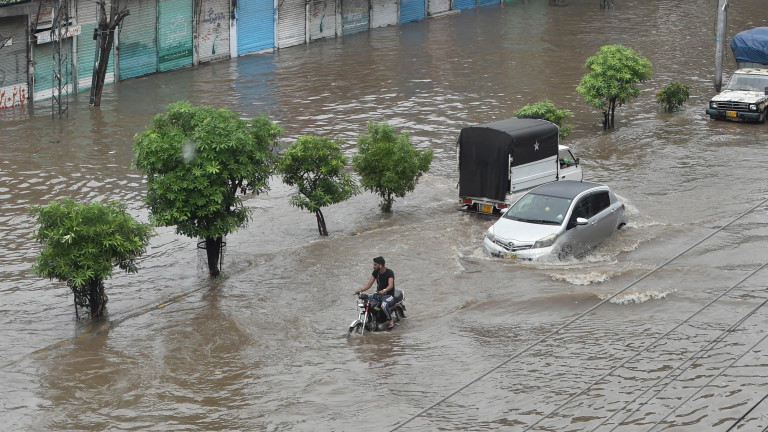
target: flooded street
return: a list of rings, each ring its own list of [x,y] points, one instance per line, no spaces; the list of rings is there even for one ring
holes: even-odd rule
[[[508,3],[281,50],[107,85],[100,109],[88,109],[88,93],[71,102],[68,118],[51,120],[49,103],[0,113],[0,246],[0,406],[5,430],[32,431],[379,431],[528,431],[689,431],[726,430],[748,412],[736,431],[768,428],[767,374],[768,274],[767,125],[714,122],[704,113],[713,89],[715,0],[615,0],[615,10],[599,10],[597,0],[569,0],[569,7],[551,7],[543,0]],[[118,273],[107,282],[109,318],[93,324],[75,321],[72,294],[64,284],[35,277],[29,270],[39,250],[28,208],[60,198],[125,201],[132,216],[148,222],[143,175],[130,167],[133,137],[169,104],[180,100],[231,108],[249,117],[265,114],[285,127],[285,144],[306,133],[341,139],[349,157],[368,121],[388,121],[411,135],[416,146],[436,151],[432,167],[413,193],[395,202],[392,215],[380,213],[378,197],[367,192],[324,210],[330,236],[319,238],[314,215],[289,206],[292,190],[273,177],[270,193],[246,199],[254,210],[251,225],[227,237],[222,276],[211,280],[195,240],[175,235],[172,227],[158,229],[136,275]],[[630,224],[585,257],[559,262],[531,263],[492,259],[482,251],[483,234],[494,219],[458,212],[456,142],[460,128],[510,117],[516,109],[546,98],[573,112],[574,131],[565,141],[581,159],[585,179],[608,184],[625,203]],[[603,133],[600,114],[576,93],[585,60],[605,44],[625,44],[652,62],[654,74],[638,98],[616,109],[616,130]],[[365,285],[376,255],[384,255],[406,297],[408,318],[389,333],[347,337],[347,327],[357,315],[354,291]],[[730,5],[727,41],[738,31],[768,24],[766,0],[742,0]],[[664,113],[654,99],[657,91],[673,80],[691,86],[691,97],[678,113]],[[726,74],[736,66],[728,48]]]

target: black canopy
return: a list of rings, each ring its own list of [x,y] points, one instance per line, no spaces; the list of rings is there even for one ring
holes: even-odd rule
[[[559,130],[556,125],[546,120],[525,118],[512,118],[482,125],[463,128],[458,139],[459,152],[459,196],[464,197],[483,197],[500,201],[504,200],[509,189],[509,157],[512,157],[512,167],[517,166],[558,155],[558,138]]]

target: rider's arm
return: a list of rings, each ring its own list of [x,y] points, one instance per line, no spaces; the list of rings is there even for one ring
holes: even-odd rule
[[[355,294],[358,294],[367,290],[370,289],[373,284],[375,280],[376,279],[372,276],[371,276],[367,284],[361,289],[356,291]]]

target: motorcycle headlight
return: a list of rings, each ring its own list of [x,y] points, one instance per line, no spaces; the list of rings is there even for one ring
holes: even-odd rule
[[[489,241],[494,242],[495,242],[495,236],[491,230],[490,229],[487,231],[486,232],[485,236]]]
[[[718,103],[713,101],[711,102],[710,103],[710,108],[717,109],[718,107]]]
[[[752,111],[757,111],[757,105],[755,104],[749,104],[749,110]]]
[[[541,239],[540,239],[534,243],[533,247],[534,249],[539,248],[543,248],[548,247],[553,245],[557,238],[557,234],[551,234]]]

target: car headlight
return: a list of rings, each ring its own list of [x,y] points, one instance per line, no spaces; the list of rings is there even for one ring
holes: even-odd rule
[[[757,105],[755,104],[749,104],[749,107],[748,107],[750,111],[757,111]]]
[[[489,229],[486,233],[485,235],[488,240],[492,242],[495,242],[495,236],[491,230]]]
[[[710,108],[717,109],[718,107],[718,103],[713,101],[711,101],[710,104]]]
[[[548,247],[553,245],[557,238],[557,234],[551,234],[541,239],[540,239],[534,243],[533,247],[534,249],[539,248],[543,248]]]

